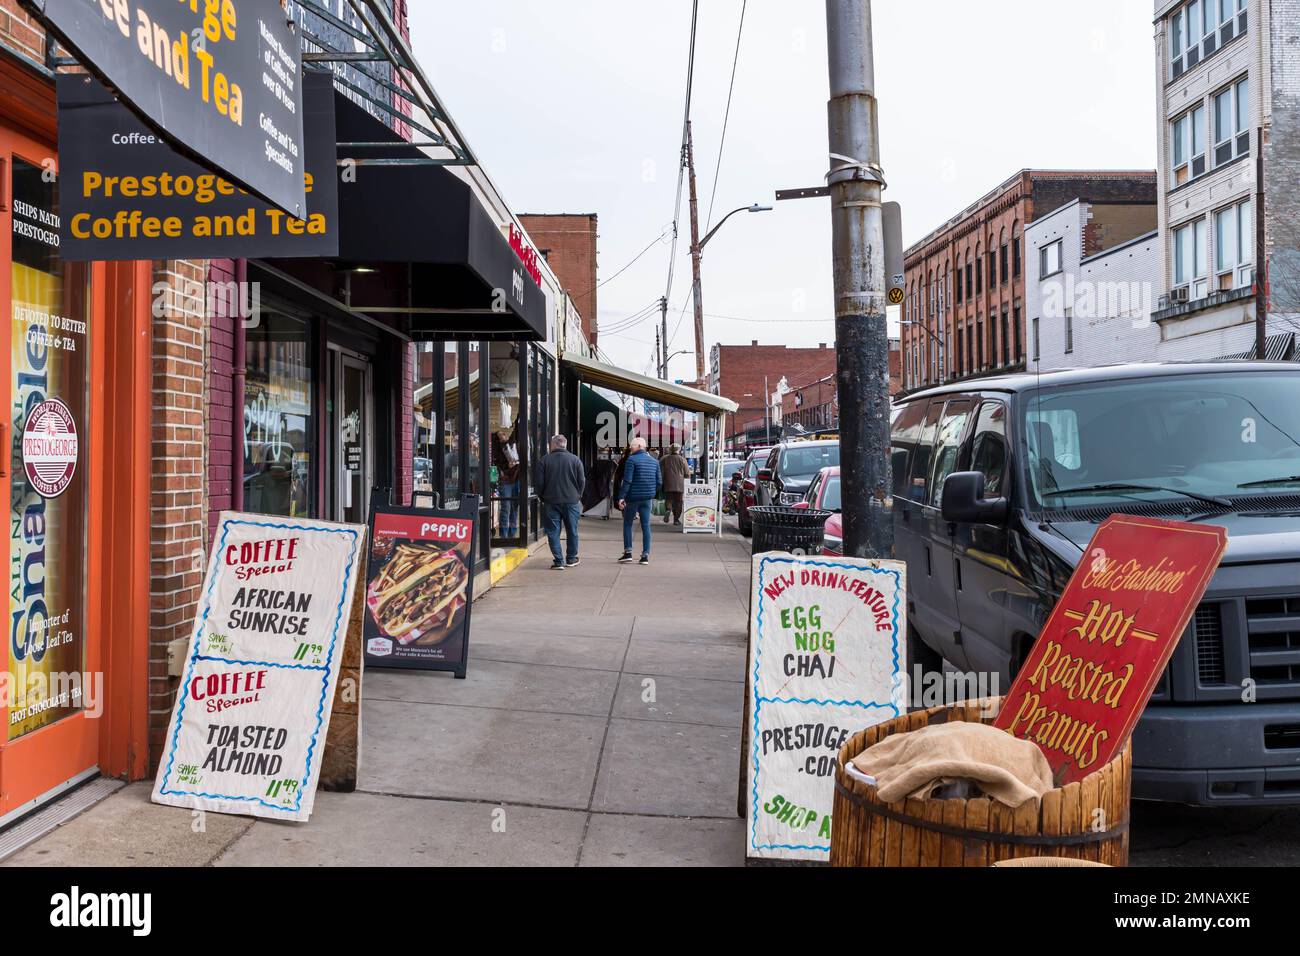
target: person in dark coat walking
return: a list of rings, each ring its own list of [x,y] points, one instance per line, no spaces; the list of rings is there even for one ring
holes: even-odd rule
[[[665,501],[664,523],[672,519],[675,525],[680,526],[682,522],[683,500],[685,485],[691,474],[689,463],[680,453],[680,445],[672,444],[669,448],[669,453],[660,460]]]
[[[628,563],[632,561],[633,519],[639,516],[641,524],[643,547],[639,564],[648,565],[651,546],[651,502],[658,496],[662,481],[659,462],[647,453],[645,439],[639,437],[633,438],[629,446],[631,453],[627,460],[618,496],[619,506],[623,513],[624,551],[619,563]]]
[[[567,438],[556,434],[549,442],[550,453],[537,462],[535,480],[537,492],[544,505],[544,526],[554,561],[552,570],[561,570],[580,564],[578,526],[581,498],[585,484],[585,473],[581,461],[567,450]],[[567,553],[561,549],[561,523],[567,537]]]

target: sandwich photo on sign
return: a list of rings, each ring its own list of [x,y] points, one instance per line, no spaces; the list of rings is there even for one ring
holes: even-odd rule
[[[367,666],[454,670],[459,677],[464,674],[473,583],[473,546],[476,523],[472,511],[439,511],[376,504],[373,510],[365,598],[365,653]]]

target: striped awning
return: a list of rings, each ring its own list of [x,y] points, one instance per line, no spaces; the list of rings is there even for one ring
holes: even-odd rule
[[[1267,336],[1265,340],[1265,354],[1264,359],[1268,361],[1291,361],[1300,360],[1295,344],[1296,333],[1281,333]],[[1256,350],[1253,346],[1244,352],[1221,356],[1217,360],[1256,360]]]

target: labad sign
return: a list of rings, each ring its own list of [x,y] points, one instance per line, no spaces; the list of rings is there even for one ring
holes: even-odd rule
[[[110,84],[157,131],[195,159],[218,170],[294,216],[305,215],[304,163],[300,43],[294,27],[277,0],[23,0],[24,4],[90,69]]]

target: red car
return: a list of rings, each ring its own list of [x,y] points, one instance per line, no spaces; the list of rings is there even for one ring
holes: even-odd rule
[[[748,513],[750,507],[757,504],[757,474],[768,456],[772,446],[755,448],[747,458],[743,469],[740,473],[740,485],[738,497],[738,525],[741,534],[746,537],[752,535],[753,528]]]
[[[841,556],[843,552],[841,514],[840,469],[837,465],[821,469],[813,479],[803,500],[792,507],[803,509],[811,508],[833,512],[825,522],[824,535],[823,554]]]

